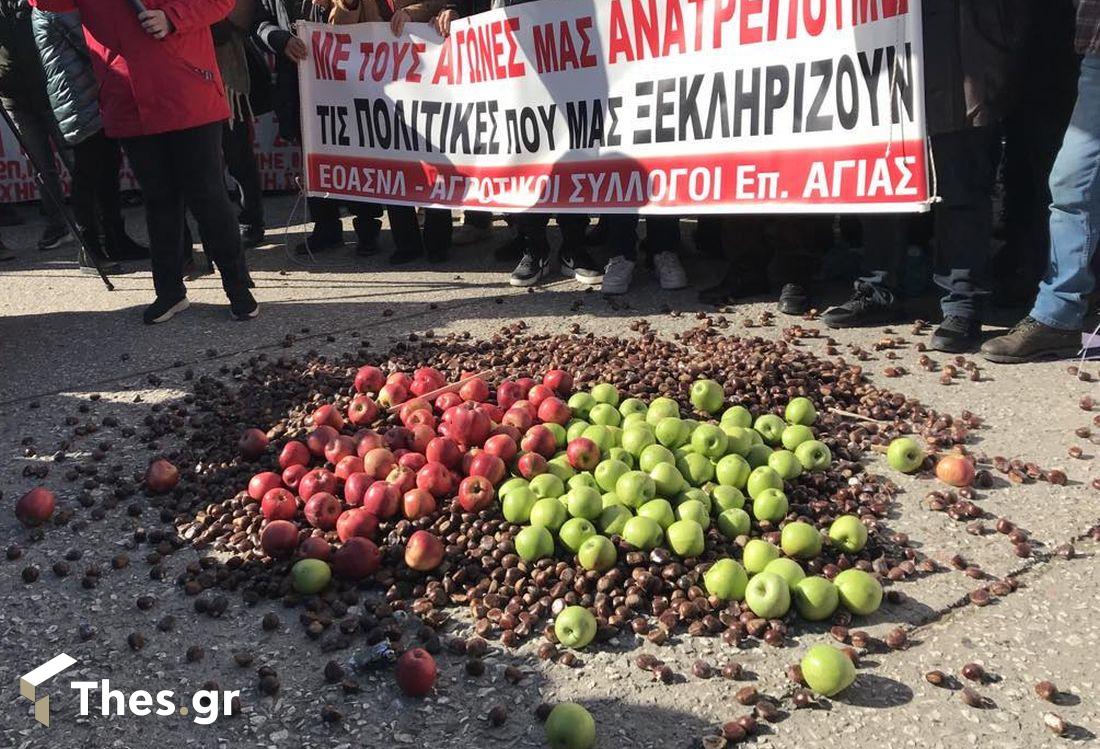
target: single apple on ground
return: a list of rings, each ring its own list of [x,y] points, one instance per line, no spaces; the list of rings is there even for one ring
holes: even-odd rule
[[[925,455],[923,448],[916,440],[910,437],[898,437],[891,442],[886,453],[887,461],[891,468],[900,472],[909,474],[919,470],[924,461]]]
[[[742,563],[748,573],[754,575],[762,572],[768,563],[780,557],[781,553],[780,549],[773,544],[762,539],[751,539],[742,550]]]
[[[833,580],[839,594],[840,602],[852,613],[867,616],[877,610],[881,603],[883,593],[881,584],[870,574],[861,570],[850,568],[839,573]]]
[[[849,687],[855,681],[856,675],[855,666],[847,654],[832,646],[822,643],[810,647],[801,660],[800,666],[803,677],[808,687],[815,692],[827,697],[832,697]]]
[[[576,703],[563,703],[557,705],[551,711],[544,725],[545,734],[550,749],[591,749],[596,743],[596,728],[594,719],[586,709]]]
[[[517,533],[514,539],[514,545],[517,553],[523,561],[530,562],[552,556],[554,552],[554,544],[553,537],[547,528],[540,526],[533,525],[524,528]]]
[[[705,587],[708,593],[723,601],[735,600],[739,601],[743,600],[749,579],[747,574],[743,567],[735,560],[726,558],[716,561],[704,574],[703,578]]]
[[[824,577],[812,576],[800,580],[793,588],[793,602],[801,617],[809,621],[822,621],[832,616],[839,604],[839,594],[835,585]]]
[[[784,553],[788,556],[803,559],[813,559],[820,554],[822,543],[821,533],[813,526],[800,520],[788,524],[782,528],[780,545]]]
[[[753,576],[748,582],[745,592],[745,601],[749,608],[759,617],[766,619],[780,618],[789,611],[791,600],[790,591],[787,581],[777,574],[761,571]]]
[[[556,616],[554,624],[554,631],[560,644],[566,647],[574,649],[582,649],[592,642],[597,632],[597,624],[595,616],[586,608],[575,605],[566,607]]]
[[[842,515],[834,520],[829,529],[828,535],[834,546],[847,553],[856,554],[865,547],[868,540],[868,532],[860,518],[854,515]]]

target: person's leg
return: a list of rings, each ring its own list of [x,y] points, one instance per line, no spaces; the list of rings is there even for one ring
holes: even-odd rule
[[[382,226],[381,218],[385,210],[383,204],[355,201],[346,201],[345,206],[354,217],[353,224],[357,239],[356,254],[362,256],[373,254],[377,249]]]
[[[95,151],[95,195],[104,237],[104,249],[108,257],[114,260],[127,260],[148,259],[149,250],[131,238],[127,233],[122,210],[120,179],[120,171],[122,163],[122,153],[118,141],[108,138],[102,131],[88,139]]]
[[[906,247],[911,217],[901,214],[864,214],[859,217],[859,234],[863,245],[865,270],[855,283],[852,296],[842,304],[829,308],[822,316],[823,323],[830,328],[843,328],[882,325],[897,322],[904,313],[898,294],[902,264]]]
[[[768,218],[752,215],[730,215],[713,217],[717,223],[715,234],[720,246],[721,255],[729,260],[725,275],[715,284],[703,289],[699,295],[700,301],[707,304],[724,305],[745,297],[760,295],[768,291],[769,284],[765,270],[771,258],[771,251],[765,238],[765,230]]]
[[[402,264],[410,262],[424,255],[424,245],[415,207],[404,205],[391,205],[386,208],[388,214],[391,234],[395,247],[395,251],[389,258],[390,264]]]
[[[43,91],[39,96],[25,88],[19,91],[12,91],[0,98],[0,103],[10,116],[18,132],[22,144],[34,167],[38,169],[42,180],[40,203],[42,212],[48,221],[38,245],[39,250],[55,249],[68,241],[68,229],[61,215],[64,196],[51,141],[58,128]],[[61,143],[60,136],[55,141]]]
[[[515,226],[523,245],[523,255],[510,276],[509,285],[520,287],[532,286],[540,281],[549,272],[550,260],[550,248],[547,236],[547,225],[551,214],[544,213],[524,212],[515,215]]]
[[[228,171],[240,187],[243,205],[238,217],[242,239],[250,247],[258,245],[264,238],[264,219],[261,180],[253,146],[253,131],[251,121],[231,120],[223,122],[223,152]]]
[[[605,223],[607,228],[607,246],[611,256],[605,270],[601,288],[602,293],[614,295],[625,293],[629,289],[637,259],[637,228],[639,217],[634,214],[606,214],[601,219],[601,223]]]
[[[491,229],[493,213],[488,211],[464,210],[463,215],[463,222],[453,233],[453,245],[462,246],[476,243],[488,237]]]
[[[97,179],[99,154],[95,135],[73,146],[73,156],[74,166],[71,176],[71,203],[74,216],[81,232],[81,236],[85,249],[97,257],[102,257],[104,253],[102,223],[97,200]],[[85,264],[90,259],[81,257],[81,263]]]
[[[687,277],[679,257],[681,249],[682,239],[680,226],[681,216],[650,215],[646,219],[646,234],[645,245],[662,289],[669,290],[681,289],[687,286]]]
[[[773,251],[769,272],[772,282],[781,289],[776,305],[781,313],[794,315],[804,314],[810,307],[809,289],[819,270],[823,251],[820,239],[827,225],[831,230],[831,218],[815,216],[789,216],[776,218],[768,234]]]
[[[340,215],[341,200],[327,198],[309,197],[307,201],[307,207],[310,220],[314,222],[314,227],[304,242],[295,247],[296,254],[303,255],[320,252],[337,248],[343,245],[343,231]]]
[[[591,256],[586,241],[586,232],[590,222],[587,214],[557,214],[556,218],[561,234],[561,242],[559,254],[562,275],[587,285],[596,285],[601,283],[605,271]]]
[[[447,260],[452,242],[453,230],[453,219],[450,209],[436,209],[428,208],[425,213],[425,218],[422,232],[424,247],[430,262],[436,263],[443,262]]]

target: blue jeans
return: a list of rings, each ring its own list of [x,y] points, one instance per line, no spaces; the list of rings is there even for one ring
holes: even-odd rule
[[[1048,267],[1030,315],[1047,326],[1065,330],[1079,330],[1087,310],[1087,300],[1096,282],[1089,265],[1099,237],[1097,231],[1100,221],[1100,55],[1088,55],[1082,62],[1076,102],[1068,129],[1050,176],[1052,200],[1050,220],[1050,254]]]

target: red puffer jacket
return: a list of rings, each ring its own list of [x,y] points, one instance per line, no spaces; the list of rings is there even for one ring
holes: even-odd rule
[[[47,11],[63,12],[75,9],[80,10],[86,38],[100,86],[99,98],[106,134],[115,138],[135,137],[191,128],[229,118],[229,110],[215,58],[209,25],[224,18],[233,6],[233,0],[143,0],[146,8],[163,10],[176,29],[161,41],[143,31],[130,0],[31,0],[31,4]]]

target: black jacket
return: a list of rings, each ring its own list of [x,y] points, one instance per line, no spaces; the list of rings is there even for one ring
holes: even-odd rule
[[[298,87],[297,64],[286,57],[285,48],[292,35],[292,25],[299,20],[325,22],[324,13],[309,0],[260,0],[256,9],[253,31],[260,44],[275,55],[275,79],[272,91],[272,104],[278,123],[280,137],[291,142],[300,141],[300,95]]]

